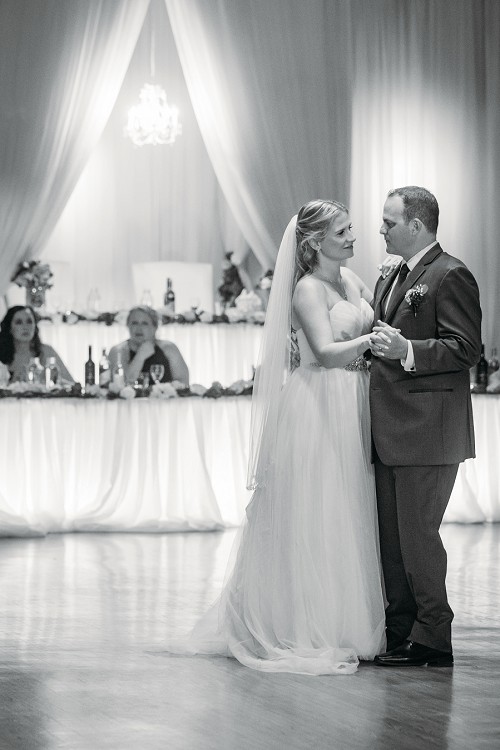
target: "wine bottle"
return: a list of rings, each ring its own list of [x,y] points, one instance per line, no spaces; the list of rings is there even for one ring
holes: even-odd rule
[[[99,386],[104,387],[108,386],[111,378],[110,367],[109,360],[107,356],[106,350],[107,349],[103,348],[101,357],[99,361]]]
[[[92,359],[92,346],[89,345],[88,350],[88,359],[85,365],[85,386],[95,385],[95,365]]]
[[[118,352],[115,367],[114,365],[112,376],[113,384],[122,389],[125,385],[125,375],[120,352]]]
[[[168,314],[175,315],[175,293],[173,289],[172,282],[172,278],[167,278],[167,286],[166,291],[164,295],[164,306]]]
[[[479,361],[476,366],[476,386],[477,390],[481,392],[485,391],[488,384],[488,363],[485,356],[485,347],[483,343],[481,346],[481,353]]]

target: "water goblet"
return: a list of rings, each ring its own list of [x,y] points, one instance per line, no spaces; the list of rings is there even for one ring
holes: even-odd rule
[[[150,373],[153,380],[155,384],[160,383],[163,377],[164,373],[164,365],[160,364],[153,364],[150,368]]]

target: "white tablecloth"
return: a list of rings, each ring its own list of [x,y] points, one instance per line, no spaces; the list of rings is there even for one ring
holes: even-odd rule
[[[262,326],[247,324],[213,324],[173,324],[159,327],[158,338],[171,340],[178,345],[189,367],[191,383],[200,383],[208,387],[213,381],[218,381],[227,386],[240,379],[249,379],[252,375],[252,367],[256,364],[263,330]],[[101,323],[51,324],[43,321],[40,325],[40,333],[42,341],[53,346],[62,358],[75,380],[84,382],[84,363],[88,357],[88,346],[92,345],[93,359],[97,364],[103,348],[108,349],[112,346],[128,338],[128,328],[118,325],[107,326]]]
[[[240,523],[250,496],[245,488],[251,397],[235,397],[216,400],[192,398],[165,401],[141,399],[134,401],[49,400],[37,399],[1,399],[0,407],[0,536],[78,530],[117,530],[144,531],[209,530]],[[500,396],[473,396],[476,431],[477,458],[461,465],[444,521],[470,522],[500,521],[500,476],[497,468],[500,444]]]
[[[0,535],[20,535],[53,531],[117,530],[142,531],[209,530],[240,524],[249,496],[245,484],[251,397],[234,397],[217,400],[193,398],[164,401],[153,399],[102,401],[81,400],[3,399],[0,403]]]
[[[500,394],[496,395],[473,395],[472,400],[474,417],[476,444],[476,458],[468,460],[461,464],[453,492],[444,518],[445,522],[475,523],[484,521],[493,522],[500,522],[500,474],[499,470],[500,448]]]

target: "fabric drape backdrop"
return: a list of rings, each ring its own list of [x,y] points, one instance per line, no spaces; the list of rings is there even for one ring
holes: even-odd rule
[[[291,214],[308,198],[327,195],[349,202],[358,239],[353,267],[372,286],[384,247],[378,232],[386,191],[399,184],[419,182],[435,191],[441,206],[440,240],[446,249],[464,259],[479,279],[484,313],[484,339],[488,348],[498,342],[500,267],[494,223],[500,176],[500,4],[495,0],[351,0],[271,0],[152,0],[156,14],[157,80],[163,68],[169,75],[165,84],[170,99],[180,105],[185,131],[173,147],[135,150],[121,137],[127,107],[134,102],[149,68],[151,32],[145,24],[125,82],[130,88],[125,98],[124,86],[105,132],[45,250],[44,258],[69,262],[77,296],[84,302],[90,287],[104,285],[114,300],[132,302],[130,263],[136,260],[213,260],[217,267],[225,249],[235,249],[241,258],[248,243],[266,268]],[[15,81],[11,59],[3,59],[2,80]],[[11,140],[14,136],[3,112],[0,118]]]
[[[42,3],[26,3],[15,0],[3,0],[0,6],[0,98],[2,109],[0,124],[0,292],[4,292],[19,260],[38,256],[45,245],[103,129],[118,93],[147,10],[148,0],[89,0],[84,3],[62,3],[58,0],[46,0]]]
[[[63,214],[44,252],[46,260],[55,261],[55,268],[66,262],[74,269],[70,279],[77,279],[72,288],[56,285],[48,298],[65,305],[84,308],[90,289],[98,286],[102,309],[114,309],[139,302],[134,293],[131,272],[132,263],[164,260],[214,263],[214,281],[219,282],[221,261],[225,251],[235,250],[243,257],[247,251],[247,246],[226,204],[202,139],[183,75],[163,0],[151,0],[147,15],[115,105],[102,135]],[[169,102],[178,106],[183,130],[174,145],[137,147],[123,134],[129,108],[138,102],[140,89],[148,81],[164,86]],[[161,306],[162,299],[152,299],[155,306]]]
[[[350,15],[349,4],[342,1],[304,0],[252,0],[208,3],[204,0],[165,0],[183,70],[205,144],[225,196],[248,243],[264,268],[273,266],[281,237],[288,220],[304,202],[315,196],[334,196],[347,201],[350,143],[350,82],[349,67]]]
[[[376,278],[376,265],[384,254],[385,242],[377,235],[381,222],[382,206],[388,189],[409,184],[423,185],[435,193],[440,205],[440,223],[438,237],[444,249],[462,259],[474,273],[480,286],[483,311],[483,337],[488,347],[500,344],[499,318],[500,258],[497,247],[496,208],[500,186],[500,48],[497,41],[500,35],[500,4],[495,0],[427,0],[419,2],[401,2],[397,0],[352,0],[354,71],[352,133],[351,208],[357,236],[356,254],[352,266],[372,286]]]

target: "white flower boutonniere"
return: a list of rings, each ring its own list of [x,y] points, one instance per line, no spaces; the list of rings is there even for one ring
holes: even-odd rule
[[[418,308],[423,300],[424,296],[428,290],[428,286],[424,284],[420,284],[408,290],[405,295],[405,300],[412,308],[416,318]]]

